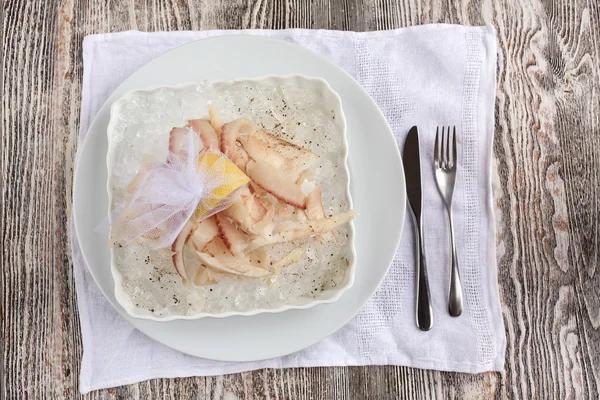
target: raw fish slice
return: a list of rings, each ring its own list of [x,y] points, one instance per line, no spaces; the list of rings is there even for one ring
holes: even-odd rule
[[[252,134],[256,129],[255,125],[252,122],[245,118],[240,118],[236,120],[222,125],[220,148],[222,153],[224,154],[240,168],[244,171],[249,158],[245,150],[237,145],[237,141],[241,135],[245,135]]]
[[[203,286],[215,284],[219,282],[223,277],[224,275],[209,268],[204,265],[199,263],[191,267],[190,266],[189,275],[195,286]]]
[[[222,213],[217,213],[215,216],[219,232],[231,254],[237,256],[242,255],[247,246],[248,246],[249,240],[248,236],[242,231],[237,229],[235,225]]]
[[[207,252],[217,259],[222,262],[232,262],[240,259],[238,257],[233,256],[225,244],[221,236],[216,236],[206,247]]]
[[[286,141],[263,130],[257,130],[251,135],[267,144],[269,148],[277,152],[287,160],[299,160],[302,164],[306,163],[307,164],[319,158],[318,156],[309,150],[302,147]]]
[[[274,273],[276,277],[283,268],[299,261],[305,253],[304,249],[299,248],[295,248],[289,253],[284,256],[280,259],[271,263],[270,268]]]
[[[188,148],[189,144],[189,140],[191,140],[190,135],[197,135],[191,128],[185,128],[173,128],[170,133],[169,140],[169,152],[174,154],[182,159],[186,159],[189,153]],[[198,148],[194,149],[195,154],[199,153],[200,149]]]
[[[199,251],[203,251],[204,247],[217,235],[220,233],[217,226],[215,217],[212,216],[199,223],[192,234],[191,239],[192,245]]]
[[[296,184],[300,186],[305,180],[309,182],[314,182],[316,175],[316,169],[314,168],[308,168],[302,172],[299,176],[296,182]]]
[[[221,212],[223,214],[239,224],[240,228],[246,232],[251,233],[254,222],[251,216],[248,208],[241,200],[237,200],[228,208]]]
[[[271,271],[251,265],[243,259],[237,259],[231,262],[223,262],[216,258],[206,253],[195,251],[196,255],[203,264],[210,268],[222,273],[258,278],[263,277],[267,277],[271,275]]]
[[[279,199],[297,208],[304,209],[306,197],[300,188],[295,183],[284,178],[274,167],[263,161],[253,161],[248,163],[247,168],[247,173],[250,178],[254,182],[269,193]]]
[[[306,204],[307,205],[306,212],[308,219],[313,221],[326,218],[322,202],[322,189],[319,184],[307,197]],[[328,232],[322,235],[323,239],[328,241],[334,239],[334,235],[333,232]]]
[[[242,136],[238,138],[243,147],[251,158],[256,161],[261,160],[267,162],[275,168],[278,169],[287,161],[280,153],[272,148],[265,142],[253,136]]]
[[[202,142],[205,149],[214,151],[219,149],[219,140],[215,131],[209,122],[205,120],[199,119],[197,120],[192,120],[188,121],[188,125],[198,134]]]
[[[208,108],[210,122],[218,138],[220,139],[220,135],[222,128],[224,124],[223,120],[217,108],[212,105],[211,104]]]
[[[258,237],[253,239],[251,244],[248,248],[249,251],[268,245],[287,242],[319,235],[326,233],[352,220],[358,213],[353,210],[329,218],[316,220],[316,221],[299,222],[285,221],[286,226],[294,228],[284,231],[280,231],[270,236],[264,237]],[[278,230],[276,227],[274,231]]]
[[[173,264],[176,270],[182,278],[184,285],[188,286],[190,281],[186,271],[183,256],[183,250],[184,246],[191,234],[196,224],[190,220],[185,224],[183,228],[179,234],[176,238],[172,245],[172,249],[173,253],[172,258]]]

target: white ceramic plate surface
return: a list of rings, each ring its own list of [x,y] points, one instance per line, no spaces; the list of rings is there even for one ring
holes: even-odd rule
[[[93,122],[80,152],[75,178],[73,203],[76,233],[86,262],[99,287],[113,306],[140,331],[159,342],[190,355],[222,361],[254,361],[282,356],[305,348],[334,333],[355,316],[385,277],[400,241],[405,216],[406,200],[404,176],[399,151],[389,126],[378,108],[362,87],[343,70],[319,55],[302,47],[283,41],[256,36],[236,35],[200,40],[174,49],[154,59],[126,79],[107,100]],[[210,80],[223,80],[287,74],[298,74],[324,78],[340,96],[347,121],[348,160],[353,207],[362,213],[355,223],[356,268],[354,285],[335,302],[306,309],[270,314],[162,322],[137,319],[128,315],[116,301],[111,270],[110,252],[105,237],[94,230],[105,217],[108,207],[106,155],[107,151],[107,129],[112,103],[129,90]],[[211,63],[195,63],[204,54],[218,54]]]

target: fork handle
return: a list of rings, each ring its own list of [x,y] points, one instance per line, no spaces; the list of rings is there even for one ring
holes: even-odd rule
[[[429,286],[426,260],[424,252],[421,234],[419,233],[418,237],[419,257],[418,267],[417,288],[417,293],[416,316],[418,328],[423,331],[427,331],[431,329],[433,320]]]
[[[462,291],[462,287],[459,273],[458,262],[455,243],[453,224],[451,210],[448,211],[450,229],[451,253],[451,270],[449,294],[448,307],[449,314],[454,317],[458,317],[462,314],[463,304]]]

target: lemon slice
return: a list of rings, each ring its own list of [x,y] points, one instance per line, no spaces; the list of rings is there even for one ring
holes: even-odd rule
[[[194,215],[196,219],[202,219],[202,217],[208,214],[216,208],[222,206],[226,202],[230,201],[233,194],[236,190],[247,184],[251,180],[236,165],[227,158],[222,155],[214,153],[205,153],[199,157],[197,163],[198,169],[204,172],[207,176],[207,181],[217,182],[221,183],[203,197],[196,209]]]

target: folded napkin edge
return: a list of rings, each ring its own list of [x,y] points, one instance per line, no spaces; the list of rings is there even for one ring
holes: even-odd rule
[[[213,29],[193,31],[194,30],[170,31],[155,31],[151,32],[136,30],[90,34],[85,36],[83,40],[83,47],[91,42],[100,41],[109,41],[127,38],[134,35],[147,37],[174,36],[179,36],[183,37],[196,35],[199,33],[204,33],[209,34],[214,33],[220,36],[245,34],[252,35],[270,34],[274,32],[305,36],[317,33],[321,36],[334,37],[340,37],[349,36],[358,38],[363,37],[391,37],[412,34],[416,31],[421,30],[425,31],[432,30],[437,30],[441,31],[449,29],[455,29],[459,27],[467,31],[471,30],[480,31],[495,37],[497,32],[492,24],[476,26],[466,26],[454,24],[438,23],[433,24],[425,24],[387,30],[371,31],[349,31],[321,29],[290,28],[282,29],[225,29],[223,30]],[[203,40],[196,38],[194,37],[195,40]]]

